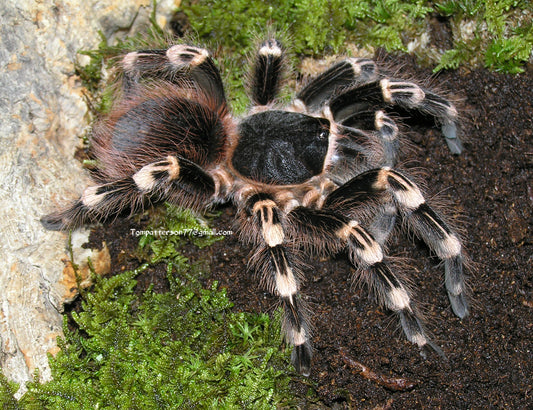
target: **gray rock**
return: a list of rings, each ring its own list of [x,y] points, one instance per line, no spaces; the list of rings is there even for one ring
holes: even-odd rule
[[[47,354],[57,352],[56,338],[62,334],[62,312],[64,302],[72,299],[76,292],[76,284],[66,251],[67,238],[65,234],[45,231],[39,221],[40,217],[79,195],[87,181],[87,176],[73,156],[80,137],[88,125],[88,111],[83,96],[83,88],[73,69],[79,50],[96,48],[100,40],[99,30],[111,39],[139,30],[148,25],[151,1],[89,0],[45,0],[38,2],[31,0],[21,0],[16,2],[4,2],[0,12],[0,184],[0,253],[4,262],[0,265],[0,366],[8,378],[23,385],[38,369],[42,381],[50,378]],[[158,3],[158,20],[162,25],[176,6],[172,0],[165,0]],[[90,257],[101,264],[101,271],[108,269],[108,254],[105,250]],[[87,239],[87,231],[80,230],[73,239],[78,244],[72,248],[85,252],[79,246]],[[76,254],[75,261],[83,265],[88,254]]]

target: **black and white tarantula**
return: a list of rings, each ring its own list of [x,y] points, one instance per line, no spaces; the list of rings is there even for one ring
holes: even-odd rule
[[[126,54],[120,59],[121,95],[111,113],[93,127],[92,146],[100,167],[94,176],[95,184],[86,188],[79,199],[67,208],[41,218],[45,227],[52,230],[69,229],[126,212],[137,213],[151,204],[165,201],[199,211],[218,203],[231,202],[238,208],[236,220],[241,241],[253,247],[249,267],[260,274],[262,284],[279,298],[284,310],[283,334],[293,347],[292,361],[297,371],[309,375],[312,353],[309,322],[299,289],[303,278],[303,259],[346,252],[361,278],[383,306],[397,314],[407,338],[419,346],[435,346],[425,334],[420,316],[401,275],[396,271],[383,249],[398,217],[444,262],[446,287],[453,311],[462,319],[469,313],[462,265],[465,258],[459,237],[426,202],[420,190],[405,174],[394,170],[399,151],[398,128],[387,112],[396,109],[419,112],[438,120],[452,153],[460,153],[461,145],[456,131],[457,111],[449,101],[412,83],[387,77],[381,73],[373,61],[365,58],[346,58],[308,82],[288,107],[278,107],[277,98],[284,72],[284,51],[279,41],[270,38],[259,46],[250,78],[250,97],[253,105],[246,117],[234,118],[229,111],[220,74],[207,50],[188,45],[175,45],[163,50],[143,50]],[[365,218],[369,221],[365,228],[360,222]]]

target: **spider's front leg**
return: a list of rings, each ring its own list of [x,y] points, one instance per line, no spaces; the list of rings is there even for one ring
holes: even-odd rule
[[[244,207],[241,211],[242,229],[242,242],[252,242],[254,246],[253,255],[249,262],[249,267],[260,275],[262,284],[271,292],[279,296],[284,312],[283,330],[288,343],[294,346],[291,358],[296,371],[309,376],[312,353],[310,338],[310,332],[303,304],[299,294],[299,286],[301,275],[299,262],[286,241],[282,212],[271,195],[258,193],[248,198]]]
[[[393,203],[388,206],[397,209],[408,224],[409,228],[425,242],[428,246],[444,262],[445,270],[445,283],[451,305],[454,312],[458,317],[463,318],[468,315],[469,311],[463,267],[465,258],[459,237],[426,202],[419,188],[405,176],[385,166],[384,168],[370,170],[359,175],[329,194],[324,203],[324,208],[348,215],[364,202],[373,199],[383,198],[390,194]]]
[[[41,222],[46,229],[53,230],[61,230],[72,229],[86,224],[104,220],[128,211],[132,215],[143,210],[147,205],[164,201],[190,208],[202,208],[208,203],[215,192],[216,186],[214,179],[193,162],[178,156],[168,156],[163,159],[144,166],[131,176],[103,184],[90,186],[86,188],[80,198],[65,209],[42,217]]]
[[[139,88],[139,84],[144,80],[152,80],[167,81],[182,86],[196,86],[205,94],[211,96],[218,107],[226,102],[221,76],[208,51],[202,48],[181,44],[166,49],[141,50],[128,53],[121,59],[121,65],[123,72],[123,88],[126,95],[135,94]]]
[[[375,295],[379,303],[397,314],[407,339],[421,347],[428,345],[441,354],[441,350],[425,334],[420,316],[412,301],[408,290],[402,280],[392,271],[381,246],[368,231],[363,228],[357,221],[327,210],[319,210],[302,207],[297,207],[288,214],[289,225],[292,229],[291,236],[301,243],[307,253],[322,254],[335,254],[343,250],[347,250],[353,264],[359,269],[359,278],[364,281]]]

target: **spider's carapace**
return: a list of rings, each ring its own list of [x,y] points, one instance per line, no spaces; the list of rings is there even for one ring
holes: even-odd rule
[[[239,139],[232,158],[232,166],[243,176],[259,182],[275,185],[285,185],[300,184],[322,172],[329,144],[329,120],[299,113],[274,110],[270,110],[248,116],[239,123],[238,130]]]

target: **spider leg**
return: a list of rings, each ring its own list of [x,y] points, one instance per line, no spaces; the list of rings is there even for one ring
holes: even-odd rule
[[[396,224],[398,210],[394,204],[389,202],[385,204],[379,209],[377,214],[372,221],[368,229],[372,234],[376,241],[382,246],[386,243],[390,235]]]
[[[466,288],[463,270],[464,257],[461,242],[456,234],[426,202],[419,188],[405,176],[394,170],[385,167],[380,169],[374,169],[363,173],[352,179],[327,196],[324,203],[324,208],[350,213],[350,208],[358,206],[364,201],[375,199],[387,194],[391,196],[395,207],[407,222],[411,230],[422,239],[437,256],[444,262],[445,270],[445,283],[452,309],[458,317],[463,318],[468,315],[469,311],[466,295]]]
[[[358,170],[362,167],[375,166],[394,166],[398,162],[399,152],[398,127],[394,121],[381,111],[375,112],[364,112],[359,115],[358,124],[354,124],[354,129],[350,126],[337,126],[339,137],[336,141],[336,149],[342,157],[349,158],[348,166],[355,166]],[[368,228],[380,245],[384,245],[395,226],[397,215],[397,209],[393,203],[389,202],[381,205]],[[342,185],[344,181],[343,176],[350,173],[333,169],[330,178],[339,179],[338,184]],[[362,131],[373,127],[375,131]],[[360,202],[357,206],[364,206],[365,202]]]
[[[252,233],[242,238],[246,241],[252,241],[255,245],[254,254],[249,263],[251,268],[262,275],[262,284],[273,293],[278,295],[284,310],[283,330],[288,343],[294,346],[291,358],[294,366],[297,371],[305,375],[309,375],[312,352],[309,327],[302,301],[299,295],[300,270],[298,261],[285,240],[285,234],[282,224],[282,213],[270,195],[259,193],[251,196],[246,202],[243,218],[244,221],[249,221],[243,224],[243,232],[248,231]]]
[[[369,159],[369,163],[381,166],[387,166],[391,167],[397,164],[399,156],[400,145],[398,137],[399,133],[397,124],[386,114],[382,110],[376,111],[364,111],[353,115],[338,126],[339,135],[341,136],[340,142],[342,145],[342,139],[349,139],[361,141],[361,137],[367,140],[374,140],[378,142],[381,148],[382,158],[374,159],[376,149],[370,146],[370,150],[364,148],[364,144],[359,144],[362,153]]]
[[[319,253],[337,253],[344,249],[348,250],[351,262],[359,269],[358,277],[366,282],[380,304],[397,314],[407,339],[421,347],[428,344],[442,355],[440,348],[432,343],[425,333],[419,313],[411,300],[410,293],[402,280],[393,272],[380,244],[375,240],[371,234],[356,221],[337,213],[327,210],[318,210],[302,207],[297,207],[288,214],[289,225],[294,229],[293,234],[295,238],[311,238],[303,245],[312,247]]]
[[[215,182],[212,177],[191,161],[177,156],[168,156],[163,159],[144,166],[131,177],[127,177],[108,183],[90,186],[86,188],[80,198],[65,209],[42,217],[41,222],[46,229],[53,230],[59,230],[72,229],[85,224],[107,219],[127,211],[133,214],[142,210],[146,205],[159,202],[166,201],[189,208],[199,208],[209,201],[215,192]]]
[[[223,84],[219,71],[214,63],[207,50],[192,46],[182,44],[173,46],[167,49],[143,50],[128,53],[123,57],[121,62],[123,71],[123,87],[126,94],[134,94],[140,81],[144,79],[163,80],[180,85],[190,83],[198,87],[212,97],[216,102],[218,106],[226,102]]]
[[[257,53],[251,79],[251,86],[252,94],[251,98],[254,105],[266,105],[273,102],[279,92],[284,66],[284,53],[280,42],[274,39],[270,39],[262,43]]]
[[[376,65],[372,60],[364,58],[349,58],[334,65],[324,72],[312,79],[297,95],[294,104],[297,106],[303,106],[307,112],[315,112],[320,110],[324,105],[335,93],[335,91],[355,83],[364,83],[373,80],[377,77],[377,69]]]
[[[349,158],[349,161],[342,159],[342,163],[329,170],[328,177],[341,187],[346,183],[346,175],[354,175],[349,168],[361,169],[368,168],[369,164],[382,164],[395,163],[397,159],[397,147],[395,137],[397,128],[393,122],[392,127],[384,126],[380,132],[374,133],[357,128],[338,126],[339,136],[336,141],[336,150],[341,158]],[[380,245],[384,245],[395,226],[397,214],[395,204],[389,201],[379,206],[375,216],[368,228]],[[364,209],[372,199],[378,199],[378,194],[369,194],[363,190],[346,199],[346,208],[351,210],[356,209]],[[377,118],[380,113],[373,113]],[[380,147],[375,147],[376,142]]]
[[[456,110],[452,103],[437,94],[422,88],[415,84],[400,80],[383,78],[383,79],[343,89],[331,98],[328,105],[332,118],[343,125],[345,121],[350,121],[353,116],[360,112],[376,107],[398,106],[408,110],[417,110],[422,113],[435,117],[441,124],[441,128],[449,148],[454,154],[460,154],[462,150],[462,145],[459,138],[456,124],[458,115]]]

